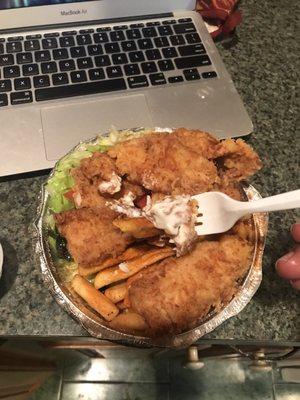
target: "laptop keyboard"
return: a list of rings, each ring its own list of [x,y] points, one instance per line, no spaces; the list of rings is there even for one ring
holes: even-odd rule
[[[184,82],[217,77],[205,48],[191,18],[185,18],[115,26],[111,27],[107,26],[85,29],[20,36],[0,38],[0,106],[16,105],[90,94],[129,90]]]

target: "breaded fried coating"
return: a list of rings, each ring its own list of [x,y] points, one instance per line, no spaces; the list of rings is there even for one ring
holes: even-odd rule
[[[61,235],[66,238],[68,249],[77,263],[83,266],[93,265],[101,262],[109,257],[115,257],[121,254],[132,240],[130,235],[122,232],[111,223],[116,218],[117,214],[105,206],[92,209],[90,208],[84,208],[62,212],[54,215],[57,227]]]
[[[205,317],[211,309],[218,310],[230,301],[238,288],[238,283],[245,275],[250,265],[252,253],[252,245],[247,241],[233,235],[223,235],[219,241],[208,241],[198,242],[193,251],[189,254],[178,258],[172,257],[147,268],[135,279],[131,283],[129,287],[129,298],[132,309],[143,317],[149,326],[153,335],[168,333],[178,333],[194,327],[200,319]]]
[[[128,180],[136,184],[141,185],[149,190],[166,194],[195,194],[211,190],[214,183],[218,181],[217,169],[214,162],[199,154],[200,148],[199,145],[198,152],[192,149],[193,144],[196,140],[195,135],[192,135],[190,147],[182,143],[186,141],[188,144],[188,137],[183,139],[183,134],[167,134],[154,133],[137,139],[133,139],[116,145],[107,153],[115,160],[119,175],[126,175]],[[206,141],[202,137],[203,143]]]

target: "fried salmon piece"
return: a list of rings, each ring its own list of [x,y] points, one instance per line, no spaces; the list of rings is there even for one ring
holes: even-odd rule
[[[196,325],[198,320],[205,317],[212,309],[219,310],[222,306],[230,301],[238,287],[238,281],[243,278],[249,269],[252,253],[252,245],[244,239],[231,235],[225,235],[218,241],[210,241],[198,242],[193,251],[189,254],[179,258],[172,257],[147,268],[135,279],[131,283],[129,287],[129,299],[132,309],[143,317],[151,329],[152,335],[175,334],[190,329]]]
[[[182,137],[179,138],[174,134],[153,133],[137,139],[133,139],[116,145],[107,153],[115,160],[118,171],[120,175],[127,175],[127,179],[131,182],[141,185],[149,190],[166,194],[194,194],[209,191],[218,180],[217,168],[214,163],[182,143]]]
[[[60,234],[67,240],[67,247],[74,260],[79,264],[88,266],[99,263],[109,257],[115,257],[121,254],[132,240],[131,236],[122,232],[111,223],[118,215],[107,207],[99,208],[84,208],[62,212],[54,215],[55,221]]]
[[[221,177],[225,182],[233,181],[237,182],[247,178],[251,176],[256,172],[262,167],[262,163],[257,154],[249,145],[239,138],[235,141],[231,139],[225,139],[227,140],[221,141],[215,150],[215,158],[222,158]]]
[[[184,128],[180,128],[175,130],[173,134],[179,141],[183,146],[187,147],[202,156],[208,159],[212,159],[215,158],[215,150],[219,144],[219,140],[210,134],[199,130],[188,130]]]

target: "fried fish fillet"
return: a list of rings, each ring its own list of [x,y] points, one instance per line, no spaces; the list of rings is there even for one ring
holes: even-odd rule
[[[252,252],[252,244],[236,235],[223,235],[221,240],[199,242],[191,253],[179,258],[172,257],[147,268],[129,285],[129,298],[132,309],[143,317],[149,326],[153,335],[171,333],[176,334],[193,327],[198,320],[206,316],[212,308],[217,310],[230,301],[238,287],[238,281],[244,277],[249,268]]]
[[[99,263],[109,257],[115,257],[122,253],[132,240],[131,236],[122,232],[111,223],[118,216],[113,211],[106,207],[84,208],[59,213],[54,215],[57,227],[61,235],[67,239],[67,246],[76,263],[86,266]]]

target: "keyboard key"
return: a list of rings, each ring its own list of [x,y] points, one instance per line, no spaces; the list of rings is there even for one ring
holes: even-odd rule
[[[138,29],[131,29],[126,31],[126,35],[128,39],[140,39],[142,37],[141,34],[140,30]]]
[[[57,66],[56,62],[52,62],[54,61],[51,62],[41,63],[41,70],[43,74],[52,73],[57,72]]]
[[[53,38],[50,37],[42,40],[42,47],[44,50],[53,49],[57,48],[58,46],[57,39],[55,37]]]
[[[98,67],[109,66],[111,64],[109,56],[105,55],[101,55],[103,56],[99,56],[95,57],[95,65]]]
[[[126,89],[126,84],[124,78],[114,79],[108,80],[96,81],[74,85],[72,85],[42,89],[37,89],[35,92],[37,102],[38,101],[42,101],[84,95],[124,90]]]
[[[75,46],[75,41],[73,37],[71,36],[67,36],[59,38],[59,42],[61,47],[70,47]]]
[[[211,65],[211,62],[208,56],[206,55],[202,55],[198,56],[181,58],[177,58],[174,60],[176,65],[178,69],[190,68],[203,66],[210,65]]]
[[[33,77],[34,87],[37,88],[45,87],[50,86],[50,80],[48,76],[46,75],[41,75]]]
[[[37,62],[50,61],[51,59],[50,52],[47,50],[43,50],[45,51],[37,51],[33,54],[35,54],[35,61]]]
[[[86,52],[85,47],[81,46],[79,47],[71,47],[70,51],[71,55],[72,58],[83,57],[87,56],[86,55]]]
[[[77,59],[77,65],[78,69],[86,69],[93,68],[93,62],[91,58],[81,58]]]
[[[158,31],[161,36],[173,35],[173,33],[174,33],[171,25],[165,25],[158,27]]]
[[[136,88],[145,87],[149,86],[149,84],[146,76],[144,75],[140,76],[130,77],[128,79],[128,83],[130,88]]]
[[[185,41],[184,36],[180,35],[172,35],[174,36],[170,36],[170,39],[173,46],[176,46],[185,44]]]
[[[200,79],[200,75],[197,70],[198,69],[186,69],[188,70],[183,70],[184,75],[186,79],[186,80],[190,81],[192,80],[196,80]]]
[[[27,34],[26,39],[30,40],[33,39],[39,39],[43,36],[40,34],[30,34],[32,35],[28,35]]]
[[[97,80],[104,79],[105,77],[104,70],[101,68],[97,68],[99,69],[92,69],[88,71],[90,80]]]
[[[165,58],[170,58],[177,57],[178,55],[175,47],[170,47],[166,48],[163,48],[162,51]]]
[[[128,26],[126,25],[117,25],[119,26],[115,26],[112,28],[116,31],[129,29],[128,28]]]
[[[15,36],[13,37],[8,37],[7,40],[9,42],[21,41],[25,38],[22,36]]]
[[[193,23],[183,23],[181,24],[177,24],[173,27],[176,34],[183,34],[192,32],[196,32],[196,29]]]
[[[37,75],[39,74],[39,69],[38,64],[25,64],[27,65],[23,65],[22,70],[24,76]]]
[[[6,52],[9,53],[21,52],[22,50],[22,42],[10,42],[6,44]]]
[[[33,61],[32,54],[30,53],[21,53],[17,54],[17,63],[19,64],[32,63]]]
[[[2,54],[4,55],[0,55],[0,66],[4,66],[13,65],[14,63],[14,56],[10,54]]]
[[[145,58],[143,52],[139,51],[134,51],[136,52],[130,52],[129,55],[130,61],[134,63],[135,62],[140,62],[145,61]]]
[[[111,31],[111,27],[100,27],[95,30],[98,32],[104,32]]]
[[[124,68],[125,73],[127,76],[136,75],[140,74],[140,69],[138,65],[139,64],[127,64],[129,65],[125,65]]]
[[[171,25],[176,24],[177,21],[174,19],[170,20],[166,20],[161,23],[164,25]]]
[[[175,68],[173,63],[172,60],[168,59],[169,60],[162,60],[158,61],[158,65],[161,71],[165,71],[174,70]]]
[[[168,47],[170,44],[168,38],[164,36],[165,37],[158,37],[154,39],[155,46],[158,47]]]
[[[143,50],[150,49],[154,47],[153,44],[152,40],[150,39],[139,39],[138,41],[138,45],[141,50]]]
[[[9,80],[0,80],[0,93],[5,92],[11,91],[12,89],[11,81]]]
[[[75,64],[74,60],[70,59],[66,60],[64,60],[59,62],[59,65],[60,71],[70,71],[75,69]]]
[[[12,105],[16,105],[21,104],[28,103],[32,102],[32,95],[31,91],[22,91],[24,92],[19,92],[11,93],[10,98],[11,96],[11,103]]]
[[[166,84],[166,80],[163,74],[162,73],[158,73],[156,74],[150,74],[149,77],[152,85],[159,85]]]
[[[30,78],[16,78],[14,81],[14,86],[15,90],[26,90],[31,88],[31,83]]]
[[[75,30],[71,30],[73,31],[66,31],[62,32],[62,36],[66,36],[77,35],[77,31]]]
[[[200,37],[198,33],[188,33],[190,34],[186,34],[185,36],[187,43],[192,44],[196,43],[200,43],[201,41]]]
[[[29,40],[24,42],[24,47],[25,51],[33,51],[40,50],[40,42],[37,40],[36,40],[32,39],[34,40]]]
[[[201,43],[199,44],[183,46],[179,46],[178,49],[179,52],[181,56],[188,56],[200,54],[205,54],[206,52],[204,47]]]
[[[137,50],[137,49],[136,45],[134,41],[125,41],[121,43],[121,46],[123,51],[133,51]]]
[[[121,41],[125,40],[125,36],[123,32],[121,31],[112,31],[114,32],[110,32],[110,40],[113,42],[117,41]]]
[[[54,60],[68,59],[67,58],[69,57],[68,50],[66,49],[60,49],[62,48],[53,50],[53,56]]]
[[[70,73],[72,83],[79,83],[87,81],[87,76],[85,71],[74,71]]]
[[[3,54],[4,52],[4,46],[1,42],[0,44],[0,54]]]
[[[104,33],[97,33],[93,35],[94,41],[96,43],[107,43],[109,40],[107,33],[103,32]]]
[[[0,92],[0,107],[5,106],[9,105],[8,104],[8,96],[5,94],[1,94]]]
[[[159,21],[153,21],[155,22],[150,22],[146,23],[146,25],[147,27],[158,26],[161,24]]]
[[[10,67],[5,67],[3,68],[3,72],[4,78],[8,78],[19,77],[20,75],[20,67],[18,66],[8,66]]]
[[[128,63],[128,59],[126,55],[127,54],[121,53],[119,54],[113,54],[112,56],[112,60],[113,64],[124,64]]]
[[[44,38],[48,38],[57,37],[59,36],[59,33],[57,32],[49,32],[51,33],[46,33],[44,34]]]
[[[190,18],[182,18],[177,21],[180,23],[190,22],[193,20]]]
[[[91,56],[103,54],[103,50],[101,45],[100,44],[96,44],[94,45],[89,45],[88,48],[88,54]]]
[[[153,27],[149,27],[145,28],[142,28],[142,32],[144,37],[146,38],[155,37],[157,36],[157,32],[155,28]]]
[[[90,35],[88,34],[84,34],[86,35],[77,35],[76,38],[78,47],[79,46],[87,45],[92,43],[92,40]]]
[[[87,29],[83,29],[79,30],[79,33],[84,35],[85,34],[89,34],[94,32],[94,29],[93,28],[89,28]]]
[[[107,76],[110,78],[115,78],[123,76],[123,74],[122,69],[118,66],[115,66],[111,67],[107,67],[106,70]]]
[[[174,83],[183,82],[183,80],[184,80],[182,76],[172,76],[174,77],[169,77],[168,79],[169,83]]]
[[[59,74],[54,74],[52,75],[52,79],[53,85],[60,85],[67,84],[69,82],[68,77],[69,76],[65,73],[57,73]]]
[[[118,43],[116,42],[112,42],[114,43],[105,43],[105,51],[108,53],[119,53],[120,51],[120,47]]]
[[[132,25],[131,23],[130,28],[140,28],[145,26],[145,24],[143,23],[135,23],[133,24]]]
[[[149,49],[151,50],[146,50],[146,56],[148,60],[157,60],[162,58],[161,55],[160,51],[157,49]]]
[[[207,79],[213,78],[217,77],[217,73],[214,71],[208,71],[210,72],[206,72],[202,73],[202,78]]]
[[[150,73],[157,72],[157,68],[155,63],[153,62],[145,62],[141,64],[142,69],[144,73]]]

